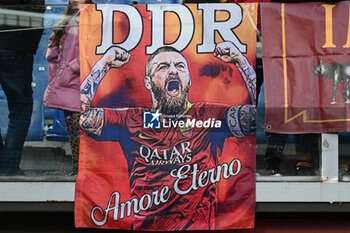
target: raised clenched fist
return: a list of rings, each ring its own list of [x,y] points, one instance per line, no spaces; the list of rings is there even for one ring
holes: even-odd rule
[[[224,62],[231,63],[241,60],[242,60],[243,56],[236,46],[231,42],[227,41],[228,42],[224,42],[217,44],[213,55],[218,58],[224,61]]]
[[[122,48],[116,46],[112,46],[107,50],[102,59],[110,68],[119,68],[128,63],[131,55],[127,51]]]

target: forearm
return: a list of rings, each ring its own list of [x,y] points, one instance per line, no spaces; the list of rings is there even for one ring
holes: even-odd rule
[[[82,114],[80,118],[80,125],[83,131],[92,135],[100,135],[104,120],[104,114],[103,109],[97,108],[91,108],[90,105],[92,101],[95,96],[97,88],[100,83],[107,72],[108,68],[106,65],[99,61],[92,69],[92,70],[88,76],[83,82],[81,86],[81,106]]]
[[[244,105],[240,106],[233,106],[228,110],[227,115],[227,123],[231,132],[235,137],[239,138],[247,136],[252,135],[255,133],[256,129],[256,109],[254,105]]]
[[[89,134],[98,136],[101,134],[101,130],[104,122],[104,114],[103,109],[97,108],[91,108],[90,105],[92,101],[95,96],[97,88],[100,83],[107,72],[108,71],[108,67],[102,63],[98,61],[95,65],[92,70],[88,76],[83,82],[80,89],[81,95],[81,106],[82,114],[80,118],[80,125],[83,131]]]
[[[80,126],[83,131],[90,135],[100,136],[102,132],[102,129],[104,125],[104,120],[105,116],[104,111],[102,108],[89,108],[81,114],[80,121]]]
[[[83,82],[80,89],[81,95],[81,108],[83,112],[90,108],[90,105],[95,96],[97,88],[109,69],[109,67],[106,62],[98,61],[100,62],[97,62],[88,76]]]
[[[255,105],[256,97],[256,74],[253,68],[248,61],[242,54],[239,59],[235,60],[234,63],[238,69],[245,83],[248,90],[249,96],[252,104]]]

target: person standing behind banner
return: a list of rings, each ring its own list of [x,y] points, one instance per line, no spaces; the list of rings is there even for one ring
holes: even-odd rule
[[[48,72],[49,83],[44,95],[44,106],[64,110],[65,119],[72,153],[72,175],[76,175],[78,171],[79,145],[80,137],[79,127],[80,109],[80,69],[79,46],[79,9],[76,4],[90,4],[94,2],[91,0],[69,0],[68,6],[66,8],[62,19],[58,23],[56,28],[49,39],[49,45],[47,50],[46,57],[50,64]]]
[[[21,25],[22,21],[18,19],[15,26],[10,23],[7,24],[8,20],[3,20],[0,25],[0,83],[4,91],[7,98],[9,113],[9,122],[5,142],[0,141],[0,175],[24,175],[23,171],[19,168],[23,147],[31,121],[32,110],[33,108],[32,85],[33,56],[36,52],[42,33],[41,29],[34,28],[29,31],[27,21],[25,26]],[[1,0],[0,4],[4,15],[12,13],[19,17],[23,12],[32,13],[43,13],[45,9],[44,7],[44,0]],[[35,17],[40,19],[40,15]]]

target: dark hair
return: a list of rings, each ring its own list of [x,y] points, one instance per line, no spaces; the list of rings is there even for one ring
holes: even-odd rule
[[[56,24],[56,28],[54,30],[54,35],[53,42],[48,46],[51,48],[57,46],[59,46],[61,39],[63,36],[65,27],[73,15],[79,11],[79,9],[77,5],[68,3],[68,4],[63,14],[63,16],[61,20]],[[85,0],[85,3],[83,4],[93,4],[93,0]]]
[[[146,66],[146,75],[149,76],[150,76],[150,64],[154,57],[163,52],[175,52],[181,55],[186,61],[187,63],[187,60],[183,54],[178,50],[173,47],[169,46],[164,46],[159,48],[152,54],[151,54],[147,61]]]

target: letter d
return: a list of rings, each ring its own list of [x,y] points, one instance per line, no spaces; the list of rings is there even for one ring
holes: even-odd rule
[[[128,51],[130,51],[136,47],[140,41],[143,33],[143,28],[142,17],[138,11],[135,7],[130,5],[110,4],[97,4],[96,9],[102,11],[102,26],[101,45],[97,46],[96,50],[96,54],[104,54],[110,46],[115,45],[120,47]],[[122,43],[116,44],[113,43],[113,37],[114,29],[113,31],[114,25],[113,26],[114,19],[114,12],[119,12],[123,13],[127,16],[129,23],[129,32],[127,37]]]
[[[164,46],[164,26],[165,28],[164,20],[164,16],[165,12],[171,12],[175,13],[178,17],[180,21],[180,27],[181,29],[180,34],[175,42],[171,44],[166,45],[171,46],[180,51],[184,50],[191,41],[192,37],[194,33],[194,21],[193,16],[191,12],[187,7],[183,5],[171,4],[163,5],[155,4],[151,4],[147,6],[147,10],[151,11],[152,17],[152,42],[151,46],[146,46],[146,54],[151,54],[157,50],[160,47]]]

